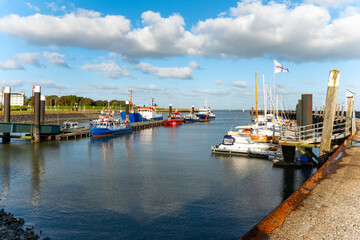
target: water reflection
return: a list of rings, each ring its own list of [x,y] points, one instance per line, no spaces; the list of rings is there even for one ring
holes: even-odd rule
[[[32,167],[32,174],[31,183],[32,195],[31,202],[33,206],[39,205],[38,204],[41,189],[41,185],[44,175],[44,158],[43,153],[40,149],[40,144],[33,144],[31,145]]]
[[[6,149],[4,149],[1,154],[2,156],[2,160],[0,164],[1,164],[2,182],[3,189],[2,196],[2,200],[6,200],[6,198],[8,194],[9,188],[10,170],[9,151]],[[8,145],[4,145],[4,148],[7,148]]]

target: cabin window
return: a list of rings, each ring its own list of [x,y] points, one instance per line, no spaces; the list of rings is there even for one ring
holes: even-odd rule
[[[233,145],[235,141],[235,139],[233,137],[229,136],[225,136],[223,139],[223,140],[222,144],[227,145]]]

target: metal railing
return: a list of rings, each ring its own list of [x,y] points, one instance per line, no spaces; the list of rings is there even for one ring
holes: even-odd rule
[[[323,122],[302,126],[282,126],[280,130],[280,139],[290,141],[304,141],[306,140],[310,142],[313,140],[313,142],[317,142],[321,140],[323,126]],[[352,122],[352,118],[344,118],[340,119],[335,119],[333,127],[333,133],[332,131],[333,136],[350,134],[351,130]]]

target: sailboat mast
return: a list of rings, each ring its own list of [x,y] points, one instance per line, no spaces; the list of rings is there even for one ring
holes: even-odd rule
[[[256,122],[258,125],[258,103],[257,88],[257,72],[255,72],[255,83],[256,97]]]
[[[266,119],[267,116],[267,99],[265,86],[265,82],[264,73],[263,75],[263,87],[264,103],[264,115]]]

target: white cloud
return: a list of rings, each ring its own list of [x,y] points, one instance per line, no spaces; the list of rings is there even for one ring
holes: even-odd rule
[[[192,69],[199,69],[200,67],[197,63],[196,61],[192,61],[189,63],[189,67]]]
[[[56,89],[58,90],[67,89],[69,88],[63,85],[59,84],[58,84],[52,81],[46,81],[40,80],[42,81],[38,81],[34,80],[36,81],[31,81],[31,85],[37,85],[41,86],[41,88],[45,90],[46,89]]]
[[[38,12],[40,12],[40,9],[38,7],[34,6],[28,2],[25,4],[32,10]]]
[[[304,0],[304,3],[311,4],[313,4],[329,8],[338,8],[352,3],[356,1],[354,0]]]
[[[53,53],[48,52],[44,52],[43,54],[45,58],[47,58],[50,62],[50,64],[62,67],[69,68],[71,67],[65,62],[64,55],[62,55],[58,53],[52,52]]]
[[[0,86],[13,87],[20,87],[26,84],[26,82],[22,80],[13,80],[9,81],[0,81]]]
[[[26,64],[34,65],[38,67],[42,66],[41,65],[40,62],[39,62],[42,56],[40,53],[20,53],[15,56],[23,63]]]
[[[24,67],[18,64],[16,61],[12,60],[8,60],[4,62],[0,62],[0,69],[5,70],[24,70]]]
[[[141,62],[133,66],[136,68],[143,72],[143,73],[152,74],[160,78],[165,78],[186,79],[192,79],[192,69],[189,67],[184,67],[180,68],[174,67],[166,67],[164,68],[152,66],[152,65],[148,63]]]
[[[116,79],[120,77],[127,77],[131,75],[125,66],[121,67],[116,64],[112,62],[103,62],[105,63],[97,64],[88,64],[84,65],[81,67],[83,70],[96,71],[99,73],[100,72],[102,73],[104,77],[108,78],[112,78]]]
[[[198,90],[193,90],[193,92],[204,93],[204,94],[215,95],[227,95],[231,92],[229,90],[225,90],[211,89],[200,89]]]
[[[331,59],[356,59],[360,57],[360,16],[359,9],[355,6],[340,9],[333,17],[326,6],[338,6],[335,0],[308,0],[304,3],[289,6],[285,3],[278,3],[271,1],[263,4],[260,0],[247,0],[238,2],[237,6],[229,9],[229,15],[225,15],[200,21],[189,30],[185,30],[185,20],[179,15],[175,14],[165,18],[158,13],[150,11],[144,12],[141,16],[141,26],[137,28],[132,27],[129,20],[123,16],[115,15],[109,15],[103,16],[99,13],[91,10],[81,9],[59,16],[36,14],[24,17],[14,14],[7,15],[0,18],[0,32],[24,39],[33,44],[47,46],[70,47],[74,46],[92,49],[99,49],[117,53],[128,58],[155,58],[171,56],[192,55],[221,58],[252,58],[268,56],[273,56],[292,61],[319,61]],[[49,8],[57,5],[48,4]],[[346,0],[347,5],[353,1]]]
[[[225,85],[232,86],[238,88],[244,88],[248,87],[248,83],[244,81],[236,81],[228,82],[224,82],[220,80],[216,80],[215,83],[215,84],[220,85]]]
[[[303,80],[303,84],[304,83],[308,85],[312,85],[316,84],[314,81],[310,80]]]
[[[243,81],[235,81],[231,83],[233,86],[240,88],[246,88],[248,85],[248,83]]]

